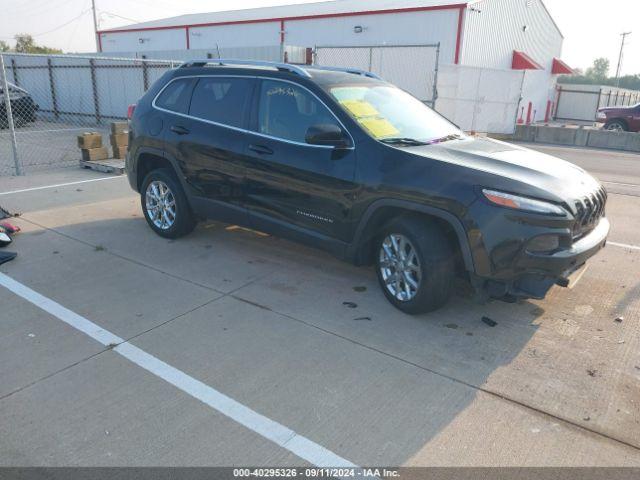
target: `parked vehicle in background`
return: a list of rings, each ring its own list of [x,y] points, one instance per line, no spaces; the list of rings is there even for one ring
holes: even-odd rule
[[[595,179],[577,166],[543,154],[490,139],[470,137],[414,97],[366,72],[266,63],[217,60],[188,63],[163,75],[132,111],[126,169],[131,187],[140,193],[142,210],[149,225],[161,237],[176,238],[191,233],[200,217],[242,225],[324,249],[358,265],[374,264],[383,293],[400,310],[413,314],[434,310],[444,305],[452,294],[456,274],[469,280],[481,297],[513,301],[523,298],[543,298],[553,285],[568,286],[583,273],[586,261],[605,246],[610,227],[605,215],[606,191]]]
[[[17,127],[29,123],[35,122],[36,118],[36,113],[39,107],[34,101],[29,92],[13,84],[8,83],[9,91],[9,96],[14,124]],[[5,94],[0,84],[0,128],[8,128],[8,119],[5,100]]]
[[[640,132],[640,103],[634,106],[622,107],[608,107],[599,109],[597,113],[596,121],[605,123],[604,130],[617,131]]]

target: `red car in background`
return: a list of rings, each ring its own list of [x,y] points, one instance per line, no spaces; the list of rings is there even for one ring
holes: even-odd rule
[[[603,129],[614,131],[640,132],[640,103],[634,106],[622,107],[608,107],[599,109],[596,116],[596,121],[605,123]]]

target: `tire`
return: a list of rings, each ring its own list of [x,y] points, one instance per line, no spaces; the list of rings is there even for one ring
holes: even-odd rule
[[[192,211],[183,189],[171,169],[162,168],[150,171],[144,179],[140,192],[142,210],[148,224],[155,233],[164,238],[174,239],[182,237],[192,232],[197,224],[197,220]],[[159,201],[166,202],[163,206],[159,206]],[[166,216],[161,213],[166,211]]]
[[[626,131],[628,130],[627,126],[625,122],[620,120],[614,120],[607,122],[604,127],[605,130],[612,131]]]
[[[452,294],[455,275],[454,252],[446,236],[438,226],[424,219],[408,218],[394,221],[385,227],[375,242],[376,273],[382,289],[389,302],[403,312],[413,315],[435,311],[445,305]],[[399,251],[404,251],[405,260],[396,265],[387,252],[396,252],[392,236],[396,239],[395,244],[399,247]],[[398,270],[397,266],[404,269],[402,273],[395,276]],[[418,287],[411,285],[411,279]],[[406,243],[402,248],[402,238]],[[411,292],[407,294],[407,286]],[[415,251],[415,257],[410,251]],[[396,260],[400,257],[396,255]]]

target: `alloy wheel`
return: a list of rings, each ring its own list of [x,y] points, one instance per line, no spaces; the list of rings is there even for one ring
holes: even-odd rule
[[[400,301],[406,302],[412,300],[417,294],[419,290],[422,277],[422,272],[419,259],[416,250],[408,238],[400,234],[390,234],[382,242],[379,254],[379,263],[380,273],[386,288],[393,297]]]
[[[611,131],[621,132],[625,130],[624,129],[619,123],[613,123],[615,124],[608,125],[606,128],[606,130]]]
[[[163,182],[158,180],[153,180],[148,186],[145,193],[145,198],[146,212],[148,217],[156,227],[162,230],[168,230],[174,225],[176,218],[176,201],[173,193],[167,185]]]

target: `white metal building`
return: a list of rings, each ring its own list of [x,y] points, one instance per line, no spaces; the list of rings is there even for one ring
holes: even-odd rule
[[[524,106],[532,103],[538,119],[543,118],[545,108],[549,109],[554,95],[556,74],[571,72],[560,60],[563,37],[542,0],[338,0],[324,2],[186,15],[131,25],[98,33],[100,48],[105,53],[176,51],[210,51],[255,47],[279,47],[282,53],[288,46],[308,48],[319,46],[351,46],[440,44],[440,63],[489,69],[525,70],[523,93]]]
[[[445,63],[454,63],[491,68],[511,68],[515,51],[523,52],[546,70],[551,71],[554,58],[560,58],[563,38],[561,33],[541,0],[338,0],[334,1],[187,15],[130,25],[125,27],[99,32],[99,42],[103,52],[146,51],[266,46],[283,44],[303,47],[326,46],[379,45],[400,45],[441,43],[441,60]]]

